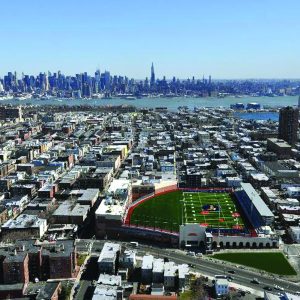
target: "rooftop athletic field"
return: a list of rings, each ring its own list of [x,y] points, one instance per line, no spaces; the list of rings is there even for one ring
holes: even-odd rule
[[[130,219],[130,224],[133,225],[158,228],[171,231],[179,232],[179,225],[189,223],[197,223],[208,227],[228,229],[244,229],[244,223],[229,193],[224,192],[191,192],[175,191],[166,194],[160,195],[145,201],[139,205],[134,209]]]

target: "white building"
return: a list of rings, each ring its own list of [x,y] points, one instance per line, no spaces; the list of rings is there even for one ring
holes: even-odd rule
[[[153,283],[162,283],[164,279],[164,260],[159,258],[158,259],[154,259],[153,266]]]
[[[189,270],[189,266],[186,264],[180,264],[182,265],[178,265],[178,272],[179,284],[179,288],[182,289],[189,283],[189,277],[190,275]]]
[[[172,289],[175,287],[177,275],[178,267],[174,262],[166,262],[164,266],[164,287],[167,289]]]
[[[117,275],[101,274],[100,273],[97,283],[99,284],[117,286],[121,286],[122,280],[121,281],[121,276]]]
[[[114,300],[123,299],[123,290],[121,286],[121,276],[110,275],[106,274],[100,274],[94,293],[92,300]]]
[[[216,278],[215,283],[215,291],[217,296],[227,295],[229,292],[229,283],[227,279],[223,278]]]
[[[112,243],[109,242],[105,243],[98,259],[98,267],[100,272],[103,273],[114,274],[116,270],[116,262],[119,256],[120,251],[121,249],[120,244]]]
[[[136,265],[136,251],[134,250],[125,250],[123,254],[121,255],[120,260],[120,265],[123,267],[130,268],[134,268]]]
[[[152,281],[152,277],[153,265],[154,257],[151,255],[146,255],[144,256],[143,256],[141,272],[142,282],[147,283],[151,283]]]
[[[96,235],[101,238],[107,234],[107,228],[121,226],[123,222],[125,216],[126,210],[129,205],[131,201],[131,185],[130,180],[126,179],[114,179],[111,183],[109,188],[105,199],[103,199],[95,213],[96,217]]]

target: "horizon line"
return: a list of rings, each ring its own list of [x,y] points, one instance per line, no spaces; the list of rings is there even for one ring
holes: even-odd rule
[[[156,76],[156,80],[162,80],[165,76],[167,81],[172,80],[174,76],[176,79],[183,80],[192,79],[194,76],[195,80],[197,80],[208,79],[210,75],[212,81],[221,80],[225,80],[223,81],[230,80],[283,80],[299,80],[300,82],[300,77],[226,77],[214,77],[210,74],[206,76],[204,75],[197,77],[194,75],[185,78],[183,77],[177,77],[176,75],[172,75],[170,78],[164,75],[160,78],[159,76]],[[53,72],[48,70],[48,71],[41,72],[33,74],[23,72],[15,71],[8,71],[4,74],[0,75],[0,79],[4,79],[4,78],[8,73],[8,72],[15,73],[15,72],[18,74],[18,78],[22,79],[21,78],[20,74],[22,74],[32,76],[37,76],[40,74],[46,73],[50,72],[52,74],[60,72],[65,76],[68,76],[73,77],[77,74],[81,74],[86,73],[90,76],[94,76],[96,75],[85,71],[81,72],[77,72],[72,75],[65,73],[64,72],[60,70],[56,71]],[[146,78],[150,79],[150,75],[143,78],[134,77],[126,76],[128,75],[114,74],[109,74],[112,76],[120,76],[127,77],[134,80],[145,80]],[[106,72],[107,70],[104,71],[104,72],[100,72],[102,73]]]

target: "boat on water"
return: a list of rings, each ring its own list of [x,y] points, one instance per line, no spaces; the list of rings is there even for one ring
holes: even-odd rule
[[[102,99],[104,96],[104,94],[100,93],[96,93],[98,94],[93,94],[91,97],[92,100],[97,99]]]
[[[161,95],[153,95],[151,94],[147,97],[150,98],[161,98]]]
[[[32,95],[30,94],[17,94],[14,98],[15,100],[22,101],[27,100],[32,98]]]
[[[132,94],[120,94],[116,96],[122,98],[120,99],[129,100],[135,100],[138,98]]]
[[[126,100],[135,100],[138,98],[134,96],[128,96],[123,98]]]
[[[53,96],[48,95],[44,95],[39,98],[41,100],[50,100],[54,98]]]

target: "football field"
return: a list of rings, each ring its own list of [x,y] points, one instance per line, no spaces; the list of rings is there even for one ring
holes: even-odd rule
[[[139,226],[154,228],[158,228],[178,232],[180,224],[194,223],[213,228],[228,229],[244,229],[244,223],[230,194],[225,192],[190,192],[177,191],[157,196],[142,203],[135,208],[131,216],[130,223]]]

